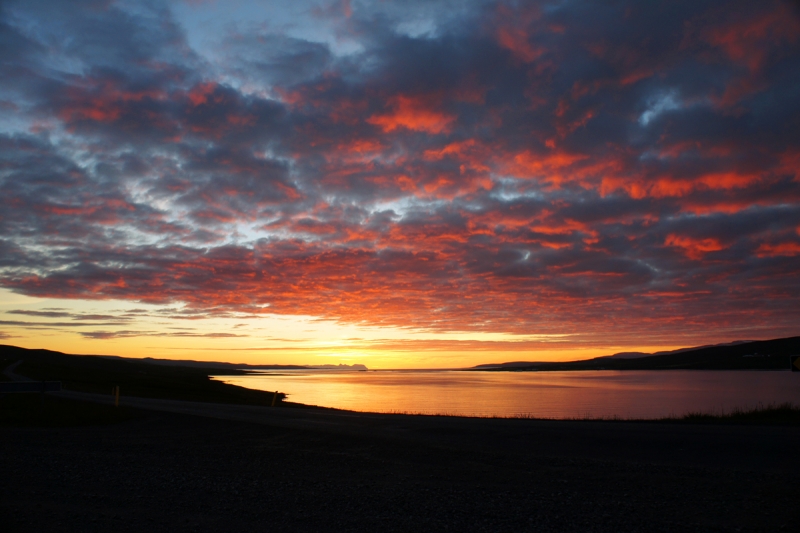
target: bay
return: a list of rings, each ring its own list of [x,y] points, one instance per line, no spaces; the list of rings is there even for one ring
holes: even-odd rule
[[[354,372],[330,371],[294,371],[266,372],[244,376],[219,376],[214,379],[253,389],[286,392],[289,401],[363,412],[428,414],[492,417],[529,417],[558,419],[591,418],[653,419],[695,412],[718,414],[786,402],[800,405],[800,374],[786,371],[582,371],[560,372],[491,372],[448,370],[381,370]]]

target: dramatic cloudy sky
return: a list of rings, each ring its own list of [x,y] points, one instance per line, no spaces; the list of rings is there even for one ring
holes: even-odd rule
[[[786,1],[552,1],[382,0],[263,2],[212,1],[2,0],[0,15],[0,342],[78,352],[259,362],[361,362],[373,367],[454,366],[501,360],[569,359],[618,351],[797,335],[800,322],[800,4]]]

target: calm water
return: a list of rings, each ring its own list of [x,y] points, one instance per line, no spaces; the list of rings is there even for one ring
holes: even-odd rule
[[[290,401],[358,411],[381,412],[399,412],[472,416],[530,416],[548,418],[601,417],[656,418],[698,411],[716,413],[730,412],[733,408],[751,408],[772,403],[789,402],[800,405],[800,374],[786,371],[646,371],[512,372],[415,371],[352,372],[298,371],[241,376],[222,376],[217,379],[247,388],[288,393]]]

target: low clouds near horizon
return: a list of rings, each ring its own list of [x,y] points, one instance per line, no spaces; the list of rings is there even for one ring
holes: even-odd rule
[[[256,20],[233,21],[204,48],[191,44],[197,30],[175,13],[208,8],[157,2],[0,2],[0,286],[29,296],[76,299],[115,299],[186,306],[193,312],[304,315],[358,324],[451,331],[602,335],[630,338],[774,337],[797,334],[800,307],[800,6],[791,2],[590,2],[354,2],[318,4],[301,13],[306,29]],[[331,38],[311,39],[315,27]]]

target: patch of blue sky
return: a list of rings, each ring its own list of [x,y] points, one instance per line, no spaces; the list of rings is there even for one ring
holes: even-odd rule
[[[510,176],[503,176],[493,175],[491,180],[498,185],[490,191],[489,196],[491,198],[505,202],[509,202],[524,199],[543,199],[545,196],[540,190],[529,187],[532,182],[528,179],[521,179]]]
[[[667,112],[682,109],[684,106],[678,97],[677,92],[673,91],[669,91],[658,95],[650,99],[648,103],[648,107],[640,116],[638,120],[639,124],[644,127],[648,126],[651,122]]]
[[[213,57],[217,55],[216,47],[221,37],[254,26],[265,32],[285,35],[314,42],[326,43],[335,55],[345,55],[361,48],[356,44],[339,36],[333,24],[320,14],[330,11],[331,2],[326,2],[315,0],[296,0],[289,2],[270,0],[255,2],[244,0],[229,0],[224,2],[191,2],[177,1],[172,3],[172,11],[176,19],[183,28],[190,47],[201,54]]]

